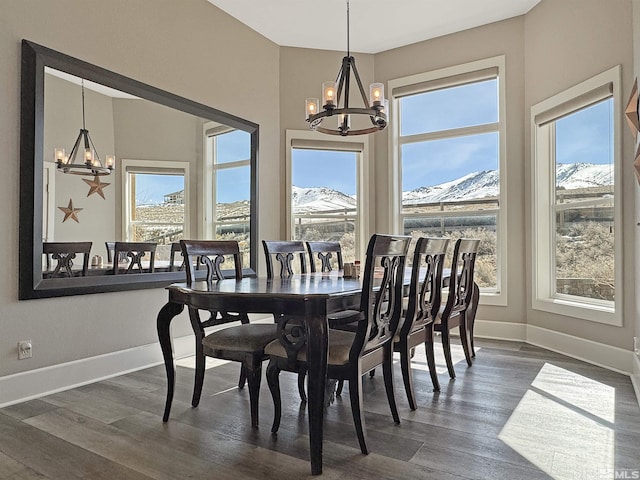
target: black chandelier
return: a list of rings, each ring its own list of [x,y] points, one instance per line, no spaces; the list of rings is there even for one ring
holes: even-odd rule
[[[344,136],[368,134],[383,130],[387,125],[388,102],[384,97],[384,85],[380,83],[371,83],[370,88],[370,94],[371,102],[368,100],[357,70],[354,57],[350,55],[349,42],[349,0],[347,0],[347,55],[343,57],[342,64],[335,82],[330,81],[322,83],[322,94],[323,104],[321,112],[318,98],[307,98],[305,102],[306,119],[311,129],[327,134]],[[352,72],[362,98],[363,108],[349,107],[349,97]],[[350,129],[350,115],[361,115],[368,116],[373,126],[366,128]],[[329,128],[320,126],[324,119],[333,116],[337,116],[337,128]]]
[[[56,147],[54,151],[55,160],[59,171],[76,175],[99,176],[110,175],[114,168],[115,157],[111,155],[107,155],[105,161],[105,165],[103,165],[92,141],[85,124],[85,106],[84,81],[83,79],[81,84],[82,96],[82,127],[69,155],[67,156],[64,148],[60,148]],[[84,163],[75,163],[81,142],[82,141],[84,148]]]

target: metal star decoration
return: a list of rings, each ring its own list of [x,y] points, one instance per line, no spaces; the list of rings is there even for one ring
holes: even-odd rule
[[[94,176],[94,180],[81,179],[91,187],[87,195],[87,197],[97,192],[104,200],[105,198],[103,189],[110,185],[110,183],[102,183],[99,176]]]
[[[72,199],[70,199],[67,207],[56,207],[64,213],[63,223],[69,218],[73,219],[74,220],[78,223],[80,222],[79,221],[77,217],[77,212],[78,212],[84,209],[82,208],[74,208],[73,204]]]

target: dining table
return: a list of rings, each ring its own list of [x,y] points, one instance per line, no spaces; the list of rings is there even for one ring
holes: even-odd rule
[[[327,384],[328,314],[345,310],[359,308],[363,280],[359,278],[344,277],[342,270],[325,273],[308,273],[285,278],[273,278],[245,277],[241,279],[224,279],[211,282],[175,283],[167,287],[168,301],[161,309],[157,317],[157,331],[165,365],[167,380],[167,393],[162,422],[168,422],[175,388],[175,370],[170,332],[171,320],[183,311],[185,306],[204,310],[272,314],[277,318],[284,315],[305,325],[306,335],[308,367],[307,400],[311,473],[317,475],[322,473],[323,425],[325,405],[325,392]],[[408,287],[410,280],[410,269],[406,270],[404,284]],[[479,292],[476,284],[474,291],[474,301],[477,307]],[[474,323],[471,317],[470,326]]]
[[[178,283],[168,286],[168,301],[161,309],[157,318],[157,330],[167,375],[167,394],[163,418],[164,422],[168,421],[174,392],[175,372],[170,333],[170,325],[173,318],[184,310],[185,306],[206,310],[272,314],[276,317],[285,315],[289,318],[299,319],[306,327],[308,359],[308,385],[307,400],[311,470],[313,475],[322,474],[323,424],[327,367],[328,331],[327,315],[334,312],[359,308],[362,285],[360,278],[344,278],[341,272],[334,271],[330,273],[317,273],[298,275],[288,278],[260,278],[224,279],[211,282]]]

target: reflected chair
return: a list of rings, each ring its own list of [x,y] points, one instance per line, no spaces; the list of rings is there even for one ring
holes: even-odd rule
[[[422,237],[417,240],[415,248],[412,267],[407,308],[394,340],[394,351],[399,352],[401,368],[405,389],[411,410],[417,409],[412,377],[411,360],[413,349],[424,343],[428,366],[434,390],[439,391],[440,387],[435,367],[433,343],[433,323],[440,309],[441,304],[443,268],[448,245],[450,240],[442,238],[426,238]]]
[[[250,324],[246,312],[231,313],[211,312],[211,317],[203,322],[200,317],[200,312],[197,308],[189,307],[189,316],[196,339],[196,364],[195,381],[192,406],[196,407],[199,403],[203,386],[205,369],[205,356],[239,362],[242,366],[241,378],[238,387],[242,388],[246,379],[249,389],[252,428],[258,428],[258,404],[263,362],[266,358],[264,351],[266,345],[277,338],[277,329],[275,324]],[[227,257],[232,257],[234,266],[233,271],[236,280],[242,280],[242,259],[238,243],[234,241],[213,241],[181,240],[180,243],[186,266],[187,284],[193,283],[196,278],[196,262],[206,266],[206,282],[213,282],[223,278],[222,265]],[[205,328],[231,322],[240,321],[240,325],[227,327],[205,336]]]
[[[105,246],[107,253],[107,262],[110,264],[113,260],[113,256],[116,242],[111,242],[107,241],[106,243],[105,241]]]
[[[451,329],[458,327],[467,365],[472,367],[472,361],[470,348],[469,331],[467,320],[468,310],[472,300],[475,288],[474,279],[474,268],[480,241],[476,239],[458,239],[455,244],[449,279],[447,300],[434,320],[433,329],[440,332],[443,349],[448,371],[451,379],[456,377],[451,355],[450,334]]]
[[[92,242],[43,242],[43,254],[46,255],[46,278],[72,277],[77,275],[86,276],[88,271],[90,252],[92,246]],[[73,268],[75,258],[77,254],[83,254],[82,269],[74,273]],[[51,272],[51,260],[56,260],[56,264]]]
[[[182,248],[180,242],[172,242],[171,246],[168,271],[170,272],[177,271],[183,271],[185,268],[185,262],[184,257],[182,253]],[[180,265],[176,267],[175,262],[175,257],[179,252],[181,261]]]
[[[114,246],[112,262],[114,274],[151,273],[155,272],[155,255],[157,244],[152,242],[115,242]],[[120,268],[118,259],[125,259],[127,265]],[[148,258],[148,265],[144,268],[142,264],[143,258],[146,262]]]
[[[356,431],[362,453],[367,455],[366,435],[361,382],[361,376],[379,365],[383,366],[385,388],[392,415],[396,424],[400,422],[393,392],[392,343],[401,315],[405,261],[411,238],[404,236],[372,235],[368,245],[360,307],[362,318],[355,333],[329,328],[327,358],[328,368],[327,379],[348,380],[352,413]],[[265,351],[270,357],[267,373],[267,379],[274,403],[274,420],[271,432],[278,432],[281,416],[281,401],[279,383],[279,373],[283,370],[297,372],[307,369],[307,352],[303,342],[296,341],[301,335],[305,335],[304,329],[287,329],[286,320],[278,324],[279,339],[268,344]]]

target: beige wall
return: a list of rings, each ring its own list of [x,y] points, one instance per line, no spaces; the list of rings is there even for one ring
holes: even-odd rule
[[[616,65],[622,65],[622,86],[623,102],[625,106],[633,81],[633,56],[632,5],[630,1],[574,0],[544,0],[525,16],[525,106],[524,127],[526,141],[524,153],[526,177],[531,172],[530,137],[530,107],[543,100]],[[538,311],[531,308],[531,286],[527,281],[527,320],[529,324],[561,332],[629,350],[632,346],[631,340],[635,330],[635,296],[634,247],[634,199],[635,181],[632,169],[634,149],[630,132],[623,121],[623,192],[624,280],[622,288],[624,297],[624,327],[614,327]],[[527,242],[527,271],[531,266],[531,210],[527,207],[527,220],[525,227]],[[525,198],[530,198],[530,182],[525,183]]]
[[[18,245],[20,76],[20,41],[26,39],[159,88],[247,119],[260,125],[259,192],[260,236],[276,237],[279,232],[279,204],[269,189],[279,186],[280,133],[278,96],[279,80],[279,48],[203,0],[111,0],[107,2],[100,0],[0,0],[0,136],[5,168],[0,179],[0,229],[0,242],[5,260],[0,277],[0,376],[157,342],[155,323],[157,309],[167,298],[163,289],[145,290],[17,302]],[[33,340],[33,359],[17,361],[16,342],[25,339]],[[174,333],[186,334],[191,330],[185,315],[176,323]],[[83,34],[83,29],[90,29],[90,34]]]

